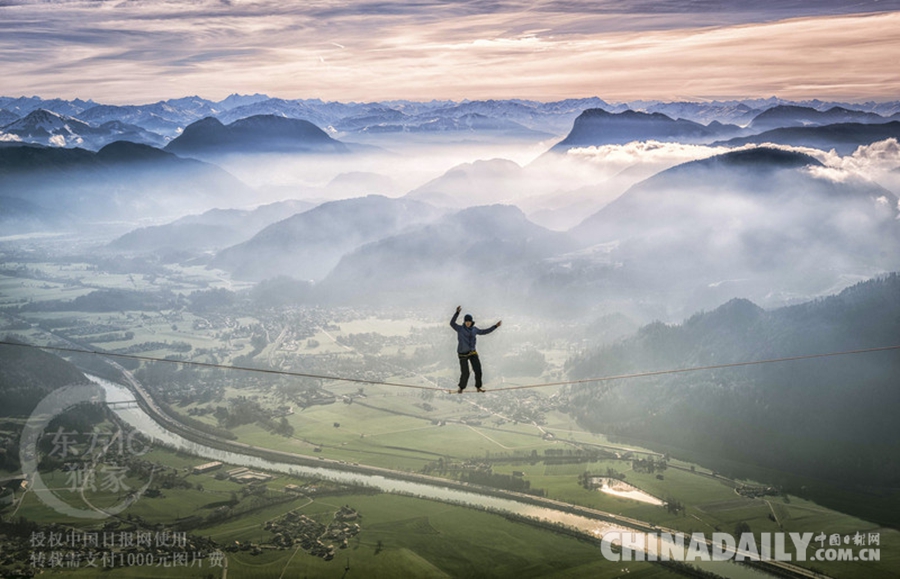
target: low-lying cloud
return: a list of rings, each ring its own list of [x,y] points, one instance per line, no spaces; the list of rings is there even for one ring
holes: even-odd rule
[[[770,143],[752,144],[736,148],[651,141],[637,141],[622,145],[610,145],[575,148],[568,150],[567,156],[594,167],[605,173],[615,173],[640,166],[647,166],[659,170],[683,163],[702,159],[738,150],[744,150],[762,146],[806,154],[820,161],[825,166],[811,169],[816,175],[836,181],[845,181],[853,176],[873,179],[900,168],[900,142],[892,138],[859,147],[850,155],[842,156],[833,150],[825,151],[809,147],[801,147]]]
[[[655,166],[672,166],[682,163],[705,158],[727,152],[730,148],[654,141],[637,141],[621,145],[608,145],[574,148],[567,150],[567,155],[573,158],[581,160],[598,167],[603,167],[606,171],[615,173],[639,164],[645,164]]]
[[[851,156],[838,157],[831,162],[844,169],[860,173],[877,174],[892,171],[900,167],[900,144],[896,139],[893,138],[877,142],[867,146],[860,146]]]

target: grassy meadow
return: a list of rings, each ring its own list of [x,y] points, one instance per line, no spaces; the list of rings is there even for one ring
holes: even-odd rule
[[[343,311],[303,335],[286,321],[267,319],[263,313],[215,316],[185,310],[84,312],[53,307],[0,315],[0,329],[41,345],[65,336],[82,344],[162,358],[173,354],[166,344],[189,344],[185,359],[230,364],[254,351],[254,340],[266,339],[252,361],[287,370],[303,370],[308,360],[336,375],[345,367],[362,377],[373,363],[394,365],[385,380],[440,389],[424,390],[321,380],[316,386],[334,397],[331,403],[304,406],[298,394],[307,383],[296,378],[264,383],[247,372],[232,376],[211,400],[186,399],[170,406],[173,412],[216,427],[215,409],[243,397],[268,410],[289,406],[292,412],[283,416],[292,433],[277,434],[259,420],[231,427],[239,442],[339,461],[459,479],[477,467],[526,482],[532,493],[689,533],[735,532],[740,526],[754,533],[811,532],[817,535],[878,533],[881,562],[804,562],[805,566],[838,578],[893,577],[900,568],[900,534],[789,494],[743,497],[735,489],[741,484],[762,486],[769,473],[761,472],[740,482],[713,475],[699,457],[690,461],[669,457],[667,469],[650,473],[635,467],[635,459],[662,457],[661,453],[581,429],[553,399],[566,392],[559,387],[503,392],[502,386],[559,380],[566,357],[564,345],[549,345],[542,375],[493,375],[506,339],[502,332],[487,350],[488,393],[449,394],[456,376],[453,335],[442,336],[450,359],[411,371],[403,365],[422,347],[413,338],[415,332],[443,332],[444,320]],[[647,563],[611,563],[604,560],[596,544],[498,515],[422,499],[342,489],[291,495],[282,491],[286,484],[307,485],[317,482],[280,475],[266,484],[269,503],[248,492],[246,486],[208,474],[190,474],[203,460],[157,448],[145,457],[176,473],[181,486],[162,489],[159,496],[140,498],[121,517],[164,528],[190,516],[204,517],[223,505],[240,505],[240,514],[192,528],[190,532],[224,545],[266,543],[272,536],[262,525],[291,511],[325,522],[344,504],[361,513],[361,531],[330,562],[296,549],[227,552],[228,573],[232,578],[331,577],[556,577],[560,578],[671,577],[673,571]],[[180,295],[207,288],[236,288],[219,273],[199,267],[182,268],[170,278],[98,272],[87,264],[8,263],[7,268],[26,267],[33,275],[0,275],[0,308],[72,299],[99,289],[168,290]],[[584,488],[580,477],[613,475],[660,500],[678,502],[683,508],[673,510]],[[83,528],[84,522],[48,509],[30,492],[2,515]],[[108,577],[220,577],[222,568],[149,568],[134,566],[102,571]],[[78,494],[64,490],[69,480],[57,471],[44,479],[66,502],[83,509]],[[123,495],[98,493],[90,499],[99,507],[116,505]],[[369,333],[389,340],[364,352],[355,345]],[[87,568],[65,576],[96,576]],[[126,479],[130,487],[140,486],[140,480]],[[3,431],[16,431],[14,420]]]

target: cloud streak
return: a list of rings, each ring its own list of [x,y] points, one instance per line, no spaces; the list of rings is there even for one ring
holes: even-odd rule
[[[844,2],[818,2],[814,8],[762,2],[750,12],[728,2],[602,2],[596,3],[566,2],[311,2],[298,6],[274,2],[147,2],[0,2],[0,73],[5,93],[90,98],[107,102],[134,102],[193,94],[219,99],[233,92],[263,92],[288,98],[318,97],[331,100],[526,98],[543,100],[597,95],[610,100],[728,98],[779,96],[785,98],[882,99],[897,98],[900,74],[891,64],[900,51],[900,12],[849,14]],[[900,7],[900,2],[855,4],[857,11]]]
[[[762,146],[806,154],[820,161],[825,166],[810,169],[816,176],[834,181],[845,182],[849,180],[878,180],[887,176],[896,175],[900,164],[900,143],[892,138],[859,147],[852,154],[842,156],[833,150],[828,151],[812,148],[768,143],[750,144],[735,148],[696,145],[672,142],[637,141],[621,145],[604,145],[569,149],[566,156],[569,160],[592,167],[593,171],[610,176],[628,170],[639,175],[652,174],[680,164],[703,159],[733,151],[751,149]],[[571,174],[573,168],[569,166],[564,170]],[[634,171],[638,168],[645,168],[641,171]]]

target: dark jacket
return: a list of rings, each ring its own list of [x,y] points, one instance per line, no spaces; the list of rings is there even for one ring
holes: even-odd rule
[[[476,336],[488,334],[495,330],[498,326],[494,325],[487,329],[483,329],[477,328],[474,324],[470,327],[456,323],[460,312],[455,312],[450,321],[450,326],[457,332],[458,338],[458,346],[457,350],[458,354],[467,354],[476,350]]]

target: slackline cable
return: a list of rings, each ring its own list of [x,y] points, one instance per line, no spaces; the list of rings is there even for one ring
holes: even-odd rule
[[[900,350],[900,345],[835,352],[795,356],[751,361],[691,367],[679,369],[673,369],[635,373],[557,382],[495,388],[490,391],[525,389],[541,387],[590,383],[672,374],[739,367],[792,361],[813,359],[894,350]]]
[[[50,346],[42,346],[4,341],[0,340],[0,345],[7,345],[69,353],[90,354],[101,356],[122,358],[145,361],[170,363],[193,366],[279,375],[295,377],[299,377],[377,385],[441,391],[447,389],[381,381],[305,373],[271,369],[246,367],[193,361],[187,361],[117,353],[85,349]]]
[[[69,353],[88,354],[145,361],[169,363],[219,369],[232,370],[287,376],[406,388],[437,391],[454,392],[452,389],[391,382],[261,368],[256,368],[192,361],[187,361],[117,353],[94,350],[53,346],[41,346],[0,340],[0,345],[5,345]],[[900,350],[900,345],[785,357],[741,362],[652,371],[574,380],[492,388],[490,392],[526,389],[555,386],[594,383],[636,378],[711,370],[832,357],[895,350]]]

